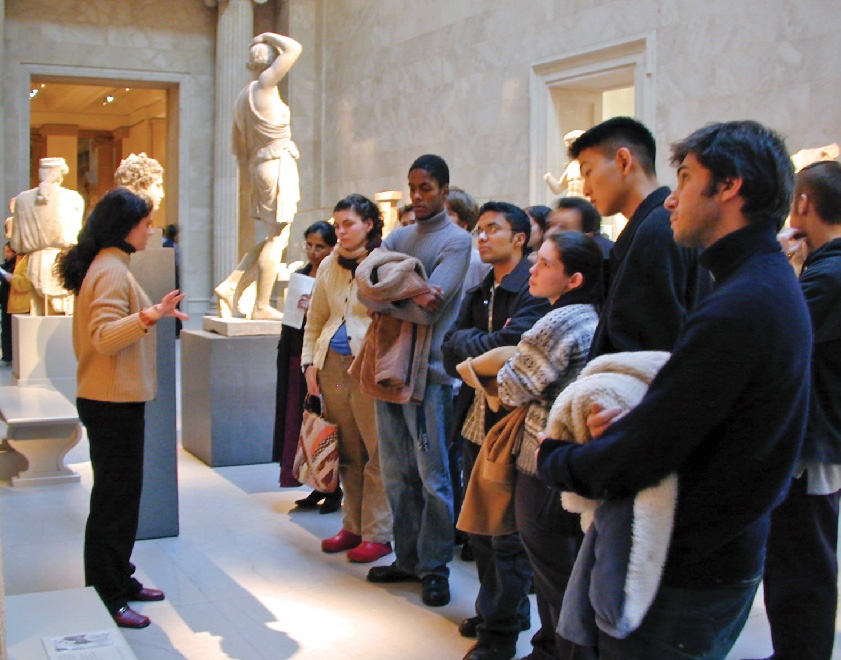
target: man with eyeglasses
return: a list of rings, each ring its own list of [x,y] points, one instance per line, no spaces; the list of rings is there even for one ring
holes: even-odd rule
[[[533,297],[528,290],[530,261],[523,255],[530,236],[531,223],[524,211],[510,203],[491,201],[481,207],[474,233],[478,234],[478,250],[482,262],[491,265],[491,270],[479,285],[467,291],[457,320],[445,338],[443,349],[444,365],[450,375],[459,377],[455,365],[501,346],[515,346],[523,333],[551,309],[547,299]],[[476,602],[476,615],[461,622],[459,632],[464,637],[477,637],[477,644],[465,655],[465,660],[509,660],[515,653],[518,634],[530,627],[528,592],[531,582],[531,567],[519,534],[515,533],[498,536],[470,534],[470,544],[476,560],[480,586]],[[468,482],[485,436],[492,426],[505,415],[506,410],[492,411],[482,394],[463,383],[456,400],[451,442],[463,445],[464,484]]]

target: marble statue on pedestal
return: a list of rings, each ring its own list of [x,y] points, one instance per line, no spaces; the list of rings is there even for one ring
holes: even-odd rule
[[[69,170],[64,158],[42,158],[39,162],[39,184],[37,188],[21,192],[15,200],[10,241],[12,249],[19,254],[28,254],[28,276],[33,284],[31,313],[35,315],[59,315],[72,313],[73,298],[71,293],[62,287],[52,271],[53,263],[62,249],[75,243],[82,226],[84,203],[80,193],[61,187],[62,180]]]
[[[114,175],[116,185],[123,186],[138,194],[145,194],[152,202],[153,210],[157,210],[164,198],[163,179],[164,169],[156,159],[149,157],[142,151],[140,154],[131,154],[126,158],[122,160]]]
[[[280,96],[277,86],[298,59],[302,46],[292,38],[272,33],[264,33],[254,38],[251,46],[248,67],[256,78],[240,91],[234,106],[233,146],[240,172],[247,171],[251,204],[249,217],[264,224],[267,237],[248,251],[234,270],[215,290],[219,300],[219,313],[223,318],[237,314],[240,294],[256,279],[256,297],[249,319],[282,319],[282,314],[270,304],[270,300],[279,270],[282,253],[289,241],[290,226],[296,212],[300,194],[297,161],[299,153],[291,138],[289,109]]]
[[[566,167],[560,178],[555,178],[549,171],[543,177],[547,184],[554,194],[569,197],[575,196],[580,197],[584,197],[583,188],[583,177],[581,176],[579,162],[574,159],[567,163]],[[563,140],[567,151],[575,140],[583,134],[584,130],[573,130],[564,135]]]

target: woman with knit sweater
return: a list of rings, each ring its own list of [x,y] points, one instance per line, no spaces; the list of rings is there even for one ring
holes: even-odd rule
[[[129,271],[130,254],[145,249],[151,227],[152,202],[121,187],[109,190],[96,205],[80,233],[78,243],[61,254],[56,269],[65,287],[76,295],[73,322],[73,341],[77,362],[77,408],[88,435],[93,475],[90,509],[85,532],[84,559],[86,585],[94,587],[119,627],[142,628],[150,624],[149,618],[131,609],[127,602],[163,600],[163,592],[145,587],[132,577],[135,567],[130,561],[137,529],[142,485],[145,402],[155,398],[156,378],[155,322],[165,316],[187,319],[176,307],[184,296],[173,290],[154,306]]]
[[[344,511],[343,528],[334,536],[322,541],[322,551],[332,553],[348,550],[348,560],[361,563],[370,562],[391,553],[392,520],[382,481],[374,399],[361,393],[359,384],[346,373],[360,348],[371,320],[367,310],[358,299],[355,277],[356,267],[372,250],[380,245],[383,224],[379,210],[373,202],[362,195],[353,194],[338,202],[333,212],[338,244],[319,268],[307,316],[301,360],[309,395],[323,395],[325,418],[339,426],[340,477],[344,490]]]
[[[528,406],[521,445],[518,449],[517,466],[518,470],[514,498],[516,524],[533,568],[534,584],[541,627],[531,640],[534,648],[530,658],[594,658],[591,651],[562,640],[555,632],[566,586],[583,536],[577,515],[562,510],[559,492],[548,489],[536,475],[537,434],[544,430],[548,413],[557,395],[574,380],[585,364],[598,320],[597,309],[601,298],[603,257],[599,247],[591,237],[578,232],[567,231],[549,235],[538,250],[536,262],[530,270],[529,291],[533,296],[547,298],[553,309],[522,335],[516,354],[505,363],[497,377],[500,399],[508,406]],[[559,648],[562,643],[571,646]]]

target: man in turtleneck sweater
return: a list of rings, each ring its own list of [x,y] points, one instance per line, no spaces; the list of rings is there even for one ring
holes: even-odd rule
[[[587,422],[596,441],[583,445],[546,439],[539,449],[538,470],[545,483],[595,499],[631,497],[673,472],[678,476],[677,506],[666,563],[656,596],[639,628],[620,640],[599,629],[598,650],[601,660],[625,658],[725,658],[744,625],[762,575],[771,513],[787,490],[802,441],[808,409],[812,336],[808,309],[797,282],[775,237],[789,211],[795,175],[782,138],[754,121],[709,124],[673,146],[672,162],[678,166],[678,187],[665,201],[676,243],[685,247],[706,247],[700,259],[716,280],[712,291],[691,311],[666,363],[637,407],[618,420],[618,409],[593,414]],[[593,573],[590,594],[601,590],[597,574]]]
[[[395,561],[392,565],[371,568],[367,580],[379,583],[422,580],[422,601],[429,606],[444,606],[450,601],[448,564],[453,558],[453,496],[449,468],[447,435],[452,422],[452,380],[443,368],[442,347],[444,335],[456,318],[459,309],[461,288],[470,259],[471,241],[469,234],[450,221],[445,208],[449,183],[449,170],[444,160],[434,155],[423,155],[411,165],[408,177],[410,195],[416,219],[416,224],[394,230],[382,243],[383,248],[413,256],[423,263],[432,291],[410,299],[398,301],[383,311],[403,320],[432,327],[432,334],[426,387],[422,404],[397,404],[378,400],[376,404],[382,471],[387,494],[394,518]]]

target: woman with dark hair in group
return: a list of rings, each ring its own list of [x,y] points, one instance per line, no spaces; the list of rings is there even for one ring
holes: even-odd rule
[[[325,417],[339,427],[340,478],[345,492],[343,527],[338,534],[322,541],[322,551],[331,553],[349,550],[348,559],[359,563],[371,562],[391,552],[392,520],[382,481],[374,398],[363,394],[358,383],[347,372],[361,345],[371,320],[366,307],[358,299],[355,277],[356,267],[380,244],[383,225],[379,209],[372,201],[361,195],[353,194],[336,203],[333,214],[339,244],[319,269],[305,327],[302,360],[309,395],[323,395]]]
[[[144,250],[151,231],[152,201],[120,187],[109,190],[95,206],[79,235],[78,244],[61,253],[55,269],[65,288],[74,293],[73,341],[77,362],[77,408],[88,435],[93,476],[89,515],[85,531],[84,562],[86,585],[94,587],[119,627],[142,628],[150,624],[149,618],[129,608],[128,601],[162,601],[164,593],[144,586],[132,576],[136,568],[130,561],[137,530],[143,474],[145,403],[156,396],[156,376],[155,323],[165,315],[185,320],[189,317],[175,308],[184,296],[177,290],[168,293],[154,306],[128,269],[131,252]]]
[[[284,487],[296,487],[301,485],[292,474],[293,465],[301,427],[306,385],[301,369],[301,357],[304,329],[284,324],[278,345],[277,366],[276,409],[272,460],[280,463],[279,486]],[[309,263],[295,272],[315,278],[321,263],[332,251],[336,243],[335,227],[324,221],[318,221],[304,231],[304,248]],[[342,493],[340,488],[332,493],[323,493],[316,490],[303,499],[295,500],[300,508],[314,508],[322,501],[320,513],[331,513],[337,511],[341,503]],[[311,295],[302,295],[297,302],[297,308],[308,311]]]
[[[547,227],[549,215],[551,214],[551,209],[543,205],[536,205],[523,208],[530,220],[531,228],[530,238],[527,246],[532,253],[536,253],[542,244],[544,239],[544,235]]]
[[[585,364],[596,327],[602,294],[602,251],[591,237],[574,231],[552,233],[539,248],[536,262],[530,270],[529,291],[535,297],[547,298],[552,305],[552,310],[523,334],[514,357],[508,360],[497,375],[500,399],[508,406],[528,405],[521,445],[518,449],[514,502],[517,527],[532,565],[537,606],[541,627],[531,640],[533,649],[529,657],[589,659],[595,657],[589,649],[575,646],[559,637],[555,631],[567,583],[583,536],[578,516],[562,509],[558,492],[547,488],[536,474],[537,434],[544,430],[549,411],[557,395],[574,380]]]

